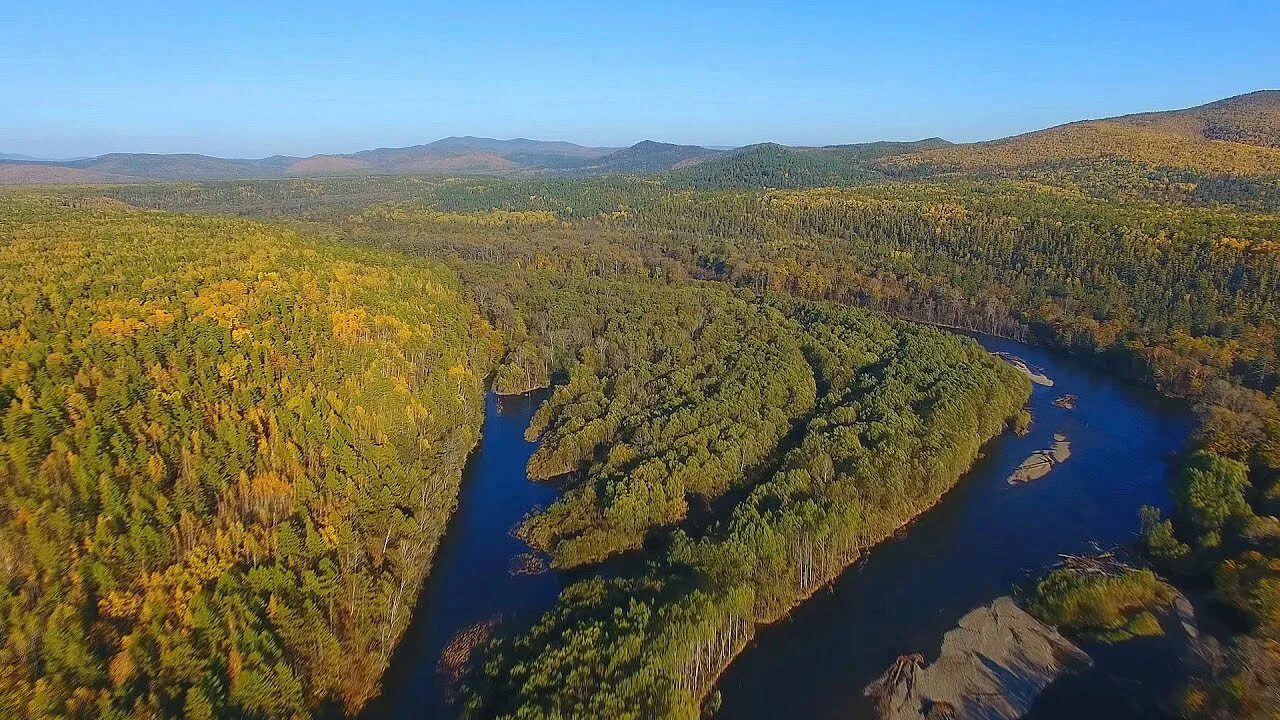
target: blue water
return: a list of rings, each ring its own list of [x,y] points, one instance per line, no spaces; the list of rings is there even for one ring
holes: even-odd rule
[[[894,538],[878,547],[781,622],[764,629],[721,679],[723,720],[869,717],[861,689],[902,653],[936,654],[943,634],[968,610],[995,598],[1066,553],[1088,552],[1092,541],[1108,547],[1133,538],[1140,505],[1169,506],[1166,472],[1192,426],[1188,415],[1180,406],[1054,355],[1013,342],[981,337],[988,350],[1010,352],[1043,369],[1057,382],[1053,388],[1035,387],[1031,403],[1035,422],[1028,437],[1002,436],[985,447],[985,456],[943,501]],[[490,393],[483,441],[467,467],[459,506],[415,610],[415,616],[384,681],[384,693],[365,713],[366,718],[454,718],[437,667],[443,647],[461,630],[500,614],[521,628],[553,603],[563,581],[555,574],[511,575],[510,562],[529,548],[508,533],[531,508],[554,499],[554,486],[528,482],[524,467],[536,446],[523,440],[523,431],[544,394],[500,400]],[[1177,675],[1169,655],[1148,643],[1117,650],[1098,649],[1099,667],[1054,694],[1032,712],[1037,720],[1161,717],[1147,695],[1133,692],[1134,681],[1156,687]],[[1068,435],[1073,456],[1048,476],[1031,484],[1010,486],[1005,479],[1032,451],[1050,446],[1055,431]],[[1054,408],[1051,401],[1067,392],[1079,398],[1076,410]]]
[[[437,669],[443,649],[459,631],[498,616],[516,626],[527,625],[554,602],[562,584],[556,573],[512,574],[512,562],[530,548],[509,533],[532,507],[548,504],[557,495],[553,485],[528,481],[525,466],[538,444],[524,441],[523,433],[545,393],[503,398],[488,392],[483,438],[465,468],[458,506],[414,611],[414,617],[384,678],[382,695],[366,709],[365,718],[426,719],[451,717],[457,714],[447,702],[447,684]]]
[[[1167,471],[1191,429],[1191,420],[1181,406],[1050,353],[1009,341],[977,337],[989,350],[1010,352],[1045,370],[1056,386],[1035,386],[1030,404],[1035,423],[1026,438],[1007,434],[987,444],[984,458],[939,505],[849,569],[829,588],[799,607],[789,618],[760,631],[752,645],[736,660],[720,681],[723,707],[719,717],[728,720],[795,718],[825,719],[871,717],[861,691],[901,654],[921,652],[930,660],[937,655],[943,634],[971,609],[994,599],[1059,559],[1058,553],[1089,553],[1093,541],[1106,548],[1132,539],[1138,527],[1138,508],[1145,504],[1168,509]],[[1068,705],[1059,694],[1032,710],[1042,720],[1088,717],[1093,719],[1162,717],[1149,694],[1134,693],[1132,679],[1150,685],[1176,677],[1175,658],[1166,653],[1143,653],[1141,644],[1132,652],[1122,647],[1073,688]],[[1071,458],[1042,479],[1029,484],[1009,485],[1006,477],[1034,450],[1049,447],[1057,431],[1071,440]],[[1052,401],[1066,392],[1079,397],[1075,410],[1053,408]]]

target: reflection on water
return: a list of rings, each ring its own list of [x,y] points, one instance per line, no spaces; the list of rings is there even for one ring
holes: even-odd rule
[[[1131,539],[1137,527],[1137,509],[1145,503],[1168,509],[1166,471],[1190,430],[1190,419],[1178,405],[1088,370],[1062,358],[1012,342],[978,337],[989,350],[1010,352],[1045,370],[1055,386],[1034,385],[1031,405],[1035,423],[1025,438],[1007,434],[989,444],[977,466],[943,501],[897,537],[872,550],[864,560],[847,570],[831,587],[797,609],[790,618],[762,630],[754,643],[735,661],[720,683],[724,707],[719,717],[731,720],[790,718],[845,719],[870,716],[860,691],[899,655],[914,652],[936,657],[943,634],[971,609],[1009,591],[1013,585],[1058,559],[1058,553],[1088,553],[1091,541],[1107,547]],[[1069,707],[1052,688],[1031,715],[1040,719],[1077,718],[1085,711],[1091,718],[1156,716],[1149,702],[1138,711],[1125,705],[1123,694],[1133,689],[1115,671],[1131,670],[1137,679],[1172,676],[1170,654],[1136,648],[1099,650],[1089,646],[1100,666],[1072,690]],[[1005,480],[1032,451],[1051,446],[1056,432],[1071,439],[1071,458],[1034,483],[1011,485]],[[1066,394],[1075,395],[1075,409],[1054,406],[1054,400]],[[1123,668],[1137,656],[1142,667]]]
[[[881,545],[783,621],[765,629],[722,678],[723,718],[730,720],[866,717],[861,690],[902,653],[936,654],[943,634],[967,611],[1010,591],[1011,586],[1056,560],[1059,553],[1087,553],[1092,541],[1107,547],[1132,538],[1140,505],[1169,506],[1165,472],[1190,429],[1190,419],[1179,406],[1037,349],[998,339],[978,338],[991,351],[1014,353],[1053,378],[1053,387],[1035,385],[1031,404],[1036,423],[1024,438],[1007,434],[993,441],[968,477],[935,508],[894,539]],[[535,572],[539,559],[508,531],[533,507],[554,499],[554,486],[528,482],[524,468],[536,445],[523,441],[523,431],[545,393],[500,401],[490,393],[483,441],[467,467],[460,502],[408,630],[384,682],[385,692],[366,712],[368,718],[452,718],[440,672],[442,655],[446,670],[493,629],[492,620],[501,616],[525,624],[553,602],[562,582],[556,574]],[[1100,662],[1089,675],[1052,687],[1031,715],[1039,720],[1152,716],[1150,706],[1129,707],[1134,684],[1172,677],[1170,654],[1156,640],[1120,649],[1086,647]],[[1070,439],[1071,458],[1037,481],[1011,486],[1006,479],[1031,452],[1052,446],[1056,432]],[[1064,395],[1074,396],[1074,410],[1053,404]]]
[[[414,618],[384,679],[384,693],[365,711],[364,717],[411,720],[453,717],[457,713],[446,703],[447,679],[475,645],[484,643],[500,618],[525,623],[552,604],[561,586],[556,574],[535,571],[538,560],[525,544],[509,533],[531,508],[549,503],[557,493],[550,484],[529,482],[524,469],[537,444],[524,441],[523,433],[545,393],[500,398],[489,392],[482,440],[465,468],[458,508],[449,526],[415,610]]]

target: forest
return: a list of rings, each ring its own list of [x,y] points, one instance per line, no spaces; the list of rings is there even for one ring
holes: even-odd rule
[[[343,246],[244,220],[135,211],[113,200],[75,201],[22,193],[0,196],[0,639],[0,716],[16,718],[289,718],[357,711],[376,690],[456,501],[462,465],[479,432],[483,412],[482,385],[501,349],[499,337],[461,294],[455,276],[435,263]]]
[[[518,178],[394,176],[160,183],[17,191],[3,195],[3,448],[0,548],[4,710],[26,717],[291,717],[354,713],[370,698],[407,619],[455,499],[461,466],[479,431],[485,383],[501,394],[552,388],[527,432],[542,443],[527,467],[530,478],[555,483],[560,495],[513,530],[576,580],[533,626],[506,630],[478,654],[460,694],[467,717],[696,717],[715,708],[715,679],[762,625],[778,619],[884,538],[934,504],[1010,422],[1025,423],[1026,379],[968,340],[927,325],[973,330],[1042,345],[1192,404],[1200,426],[1171,484],[1172,516],[1148,508],[1135,521],[1150,568],[1175,584],[1202,587],[1233,617],[1233,632],[1190,678],[1178,705],[1187,718],[1269,717],[1280,682],[1280,213],[1269,150],[1246,154],[1238,141],[1270,133],[1263,119],[1231,125],[1211,105],[1198,114],[1078,124],[986,145],[953,146],[939,141],[809,149],[758,145],[665,173],[636,176]],[[1083,632],[1143,636],[1167,594],[1152,574],[1099,585],[1051,574],[1040,588],[1039,611]]]
[[[130,186],[107,190],[117,198],[143,206],[288,217],[326,226],[362,242],[401,245],[461,261],[533,263],[591,275],[635,274],[668,279],[709,279],[751,289],[872,308],[915,319],[1033,341],[1099,362],[1174,394],[1197,397],[1221,391],[1210,379],[1222,377],[1270,395],[1280,379],[1277,324],[1280,302],[1280,212],[1250,212],[1228,206],[1108,200],[1028,181],[933,181],[791,191],[688,191],[647,179],[525,181],[484,179],[391,178],[229,183],[177,186]]]
[[[478,435],[485,379],[505,393],[555,385],[528,432],[544,439],[530,464],[531,478],[569,477],[559,501],[526,519],[519,532],[561,567],[588,565],[648,546],[651,559],[627,576],[576,585],[513,652],[499,646],[469,686],[466,702],[476,714],[504,713],[495,703],[559,710],[579,706],[648,716],[694,716],[718,673],[761,623],[775,619],[945,492],[1023,405],[1028,381],[971,341],[859,309],[660,274],[634,259],[631,272],[604,276],[579,271],[584,253],[563,253],[561,266],[527,267],[489,234],[563,228],[549,213],[364,210],[351,221],[366,235],[344,235],[342,226],[298,226],[137,210],[110,199],[21,193],[4,197],[5,274],[4,521],[5,710],[28,717],[289,717],[355,714],[369,699],[404,627],[456,498],[461,465]],[[663,641],[617,669],[618,694],[562,680],[596,670],[609,645],[597,643],[563,665],[539,629],[572,635],[616,620],[631,586],[646,589],[652,621],[607,630],[629,647],[646,633]],[[491,261],[461,262],[451,253],[380,232],[392,227],[447,226],[491,248]],[[532,672],[501,672],[511,661]]]
[[[466,717],[550,717],[696,718],[718,675],[752,637],[757,626],[778,619],[870,548],[938,500],[977,458],[981,444],[1003,430],[1030,394],[1028,380],[969,340],[932,329],[889,320],[861,310],[770,295],[764,300],[766,312],[780,320],[811,362],[810,410],[802,414],[792,439],[775,448],[776,460],[760,470],[728,468],[745,487],[731,507],[710,522],[678,528],[666,534],[644,568],[614,577],[586,579],[564,590],[558,603],[526,634],[496,641],[466,688]],[[705,433],[687,431],[671,448],[697,443],[700,455],[735,450]],[[664,470],[674,481],[686,468],[669,462],[651,471],[648,457],[630,476],[629,488]],[[630,446],[612,442],[602,468],[592,464],[586,476],[608,472],[620,446],[630,455]],[[640,431],[657,438],[670,431],[667,420],[640,424]],[[605,515],[636,502],[616,492]],[[576,377],[552,395],[553,414],[562,412],[556,399],[577,381]],[[553,434],[541,448],[561,449],[565,439]]]

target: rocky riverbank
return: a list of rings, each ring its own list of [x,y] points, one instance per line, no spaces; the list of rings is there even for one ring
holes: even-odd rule
[[[1012,354],[1005,352],[994,352],[995,355],[1022,372],[1034,383],[1041,386],[1050,387],[1054,386],[1054,382],[1042,369],[1033,367],[1020,358]]]

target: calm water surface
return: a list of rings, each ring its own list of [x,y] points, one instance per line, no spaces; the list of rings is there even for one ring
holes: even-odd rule
[[[512,574],[512,561],[530,548],[509,533],[532,507],[548,504],[557,495],[553,485],[527,480],[526,463],[538,445],[524,441],[523,433],[546,392],[500,398],[490,391],[482,440],[465,468],[457,511],[450,523],[416,607],[414,617],[383,681],[383,693],[363,715],[369,720],[453,718],[457,713],[446,701],[446,688],[437,667],[443,649],[459,631],[499,616],[516,624],[529,624],[556,600],[561,584],[556,573]]]
[[[789,618],[763,630],[721,679],[722,719],[739,720],[792,718],[841,719],[870,717],[861,690],[901,654],[921,652],[930,660],[937,657],[942,637],[970,609],[988,602],[1058,559],[1058,553],[1089,553],[1091,541],[1107,547],[1133,539],[1139,507],[1146,504],[1168,509],[1168,466],[1191,429],[1190,418],[1179,405],[1084,368],[1067,359],[1011,341],[982,337],[977,339],[991,351],[1010,352],[1041,368],[1056,382],[1054,387],[1034,386],[1031,406],[1035,422],[1029,435],[1021,438],[1008,434],[990,442],[978,464],[942,502],[893,539],[876,547],[831,586],[798,608]],[[1137,682],[1150,693],[1175,675],[1170,653],[1159,651],[1158,641],[1113,648],[1088,647],[1099,667],[1072,682],[1072,692],[1047,692],[1031,715],[1042,720],[1160,717],[1146,693],[1133,692]],[[1049,447],[1057,431],[1071,440],[1071,459],[1035,483],[1010,486],[1006,477],[1034,450]],[[1053,408],[1052,400],[1069,392],[1080,399],[1075,410]]]
[[[977,337],[989,350],[1010,352],[1043,369],[1056,383],[1053,388],[1035,387],[1031,403],[1036,423],[1027,437],[1002,436],[986,446],[984,458],[941,503],[892,540],[881,545],[783,621],[764,629],[721,679],[722,717],[728,720],[828,719],[868,717],[861,690],[901,653],[919,652],[936,657],[942,636],[965,612],[1002,594],[1066,553],[1089,552],[1091,541],[1107,547],[1132,539],[1140,505],[1169,506],[1166,472],[1192,426],[1186,413],[1177,405],[1040,350],[1013,342]],[[529,548],[508,533],[530,508],[550,502],[555,488],[526,480],[525,465],[536,446],[523,440],[523,431],[543,394],[499,400],[491,393],[482,443],[466,469],[460,504],[418,603],[418,611],[384,682],[385,694],[369,708],[366,718],[453,718],[437,668],[442,649],[458,631],[499,615],[526,625],[553,602],[562,582],[556,574],[511,575],[510,562]],[[1135,684],[1154,690],[1174,675],[1169,653],[1156,640],[1119,649],[1086,647],[1099,660],[1098,669],[1050,688],[1032,714],[1038,720],[1159,717]],[[1010,486],[1005,478],[1032,451],[1050,446],[1054,432],[1062,432],[1071,440],[1072,458],[1045,478],[1028,485]],[[1067,392],[1079,398],[1076,410],[1053,408],[1052,400]]]

